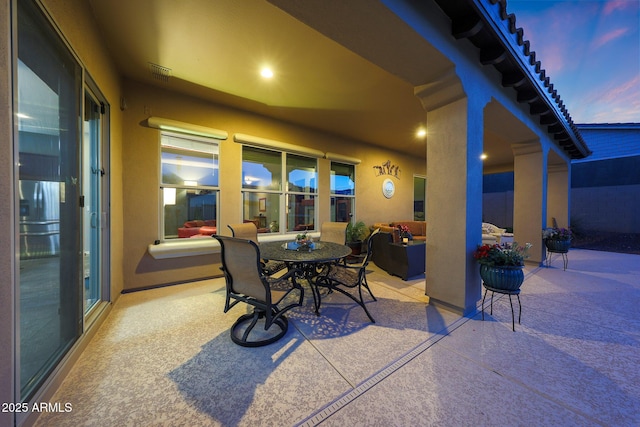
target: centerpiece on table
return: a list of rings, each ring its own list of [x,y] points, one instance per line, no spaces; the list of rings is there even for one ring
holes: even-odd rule
[[[542,237],[548,251],[558,253],[567,253],[570,247],[573,234],[569,228],[550,227],[542,230]]]
[[[532,245],[528,243],[521,247],[516,243],[501,245],[496,244],[490,245],[489,244],[479,245],[473,255],[476,260],[480,265],[480,274],[485,286],[495,289],[511,291],[515,291],[519,289],[524,280],[524,272],[523,274],[524,260],[529,256],[528,251]]]
[[[300,251],[310,251],[315,249],[315,244],[311,236],[305,231],[304,233],[297,234],[294,242],[289,242],[292,244],[288,244],[288,249],[294,249]]]

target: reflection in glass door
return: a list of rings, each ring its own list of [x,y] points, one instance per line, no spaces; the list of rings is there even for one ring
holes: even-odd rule
[[[101,238],[103,219],[101,197],[101,184],[104,173],[101,160],[101,112],[104,107],[93,96],[88,89],[85,94],[83,137],[83,181],[82,185],[83,193],[82,199],[83,209],[83,274],[84,296],[84,312],[86,316],[96,304],[101,301],[101,279],[102,275],[101,250]]]
[[[81,251],[80,235],[79,180],[80,117],[82,94],[81,68],[33,2],[19,1],[18,6],[18,22],[17,101],[19,170],[18,175],[20,249],[18,302],[19,336],[18,352],[20,401],[28,401],[81,334],[82,323],[79,255]]]

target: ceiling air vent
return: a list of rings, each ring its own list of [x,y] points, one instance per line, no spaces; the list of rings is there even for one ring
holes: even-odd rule
[[[154,63],[149,63],[149,67],[151,73],[155,79],[167,83],[171,75],[171,69]]]

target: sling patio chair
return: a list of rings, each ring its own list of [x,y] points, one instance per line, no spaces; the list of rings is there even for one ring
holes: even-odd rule
[[[372,255],[372,239],[381,229],[376,229],[371,234],[367,242],[367,252],[361,264],[357,265],[327,264],[322,274],[316,279],[316,285],[320,287],[327,287],[330,291],[334,290],[350,298],[363,308],[372,323],[375,323],[364,302],[363,298],[362,287],[366,289],[375,302],[377,301],[370,288],[367,282],[366,275],[366,270]],[[350,291],[357,289],[357,293]]]
[[[341,244],[346,244],[346,230],[348,223],[344,222],[323,222],[321,226],[321,230],[320,241],[331,242]]]
[[[233,237],[251,240],[258,245],[257,228],[254,222],[246,222],[239,224],[229,224],[228,227],[231,230]],[[288,267],[286,265],[283,261],[262,260],[261,263],[263,270],[269,275],[274,274]]]
[[[239,302],[243,302],[253,307],[253,312],[240,316],[231,327],[230,332],[231,338],[234,343],[247,347],[257,347],[271,344],[284,336],[288,329],[288,321],[284,314],[287,310],[301,305],[304,297],[304,290],[296,281],[295,276],[299,271],[292,269],[282,276],[275,278],[264,273],[260,263],[260,253],[259,248],[253,241],[218,235],[214,235],[221,245],[221,257],[226,286],[226,295],[224,311],[226,313]],[[261,320],[264,324],[264,332],[258,328],[254,328]],[[297,292],[298,296],[294,297]]]

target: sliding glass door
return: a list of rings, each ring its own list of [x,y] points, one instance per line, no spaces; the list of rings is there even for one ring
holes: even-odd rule
[[[16,102],[18,133],[16,149],[19,157],[17,194],[19,199],[19,279],[17,292],[18,346],[16,357],[18,376],[17,380],[19,400],[23,402],[32,400],[39,388],[82,334],[87,324],[108,298],[108,237],[106,168],[108,164],[108,107],[94,84],[89,81],[84,86],[81,66],[38,8],[35,2],[19,1],[18,5],[17,98]]]
[[[20,250],[19,291],[19,374],[20,400],[27,401],[80,335],[82,326],[81,295],[79,291],[81,240],[78,226],[81,222],[78,206],[79,194],[79,172],[81,92],[81,68],[63,44],[51,34],[48,23],[31,2],[18,2],[18,57],[17,78],[18,96],[19,208]]]

